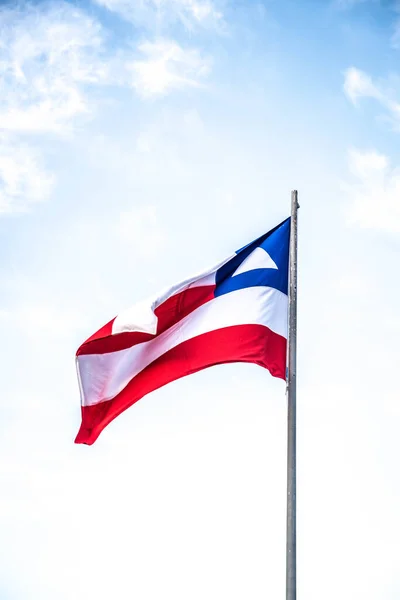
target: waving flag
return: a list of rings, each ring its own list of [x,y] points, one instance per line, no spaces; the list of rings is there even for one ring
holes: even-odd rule
[[[275,228],[243,248],[214,268],[174,286],[154,299],[135,305],[109,322],[82,344],[77,353],[77,369],[81,395],[82,422],[75,443],[92,444],[107,424],[142,397],[168,383],[213,365],[234,362],[255,363],[268,369],[273,376],[285,379],[286,363],[290,218]]]

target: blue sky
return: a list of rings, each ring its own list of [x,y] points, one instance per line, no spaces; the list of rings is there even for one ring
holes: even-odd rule
[[[89,2],[2,3],[0,39],[0,314],[2,381],[1,407],[0,596],[2,600],[158,599],[283,598],[285,583],[285,478],[286,408],[284,384],[254,365],[224,365],[178,381],[144,399],[109,426],[92,448],[72,444],[80,422],[79,396],[74,364],[74,352],[84,339],[123,308],[226,257],[288,216],[291,190],[297,187],[301,204],[299,240],[298,591],[300,598],[334,600],[399,599],[399,394],[395,383],[399,357],[398,265],[400,245],[400,4],[382,1],[236,2],[213,0],[96,0]]]

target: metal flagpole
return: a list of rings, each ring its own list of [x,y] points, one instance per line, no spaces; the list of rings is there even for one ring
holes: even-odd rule
[[[286,551],[286,600],[296,600],[296,356],[297,334],[297,212],[299,207],[297,191],[292,191],[291,200],[290,260],[289,275],[289,321],[287,387],[288,412],[287,483],[287,528]]]

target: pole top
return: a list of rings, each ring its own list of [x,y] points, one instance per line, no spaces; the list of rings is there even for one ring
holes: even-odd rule
[[[292,190],[292,207],[294,207],[294,204],[296,209],[300,208],[300,206],[298,202],[298,191],[296,190]]]

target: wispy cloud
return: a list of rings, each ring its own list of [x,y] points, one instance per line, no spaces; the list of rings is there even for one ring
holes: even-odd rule
[[[388,157],[375,151],[368,151],[362,152],[354,149],[349,152],[348,159],[349,170],[354,178],[353,182],[344,184],[343,189],[348,195],[350,203],[347,214],[349,224],[355,225],[364,228],[400,233],[400,169],[392,167]]]
[[[31,5],[1,10],[2,25],[1,40],[3,56],[0,66],[0,82],[2,89],[0,104],[0,129],[21,132],[52,132],[61,133],[70,126],[73,119],[79,115],[90,112],[90,106],[85,95],[85,87],[92,84],[104,83],[107,79],[107,69],[103,57],[103,32],[99,23],[83,12],[69,4],[63,2],[35,7]]]
[[[36,151],[27,145],[15,144],[0,138],[0,213],[22,212],[28,209],[29,205],[36,202],[46,200],[49,196],[53,186],[54,178],[44,170]]]
[[[2,27],[0,33],[0,48],[2,52],[0,64],[0,134],[0,212],[5,213],[26,211],[32,203],[48,198],[54,182],[54,176],[44,172],[40,155],[27,140],[27,136],[49,134],[65,135],[70,132],[77,117],[91,112],[91,107],[85,92],[86,86],[106,82],[106,67],[102,57],[103,35],[99,24],[83,12],[64,2],[37,5],[29,4],[0,9]]]
[[[97,95],[94,88],[111,84],[133,89],[144,99],[167,94],[173,90],[198,86],[210,69],[210,60],[195,48],[184,48],[172,39],[141,42],[137,47],[125,47],[122,42],[112,46],[108,45],[107,32],[96,18],[71,4],[63,1],[59,2],[20,5],[1,9],[0,48],[2,52],[0,63],[0,134],[4,136],[0,140],[0,213],[25,210],[30,203],[48,198],[54,179],[41,168],[40,156],[32,149],[27,137],[50,134],[64,137],[72,134],[77,123],[82,123],[82,118],[94,115],[97,108]],[[216,19],[218,15],[211,3],[192,0],[164,2],[129,2],[106,0],[102,3],[109,8],[124,13],[138,9],[142,6],[147,9],[165,11],[173,10],[175,15],[191,15],[192,19],[202,22],[212,17]]]
[[[344,92],[354,105],[358,105],[358,100],[362,98],[371,98],[379,102],[387,111],[394,127],[398,128],[400,125],[400,104],[396,99],[396,95],[400,86],[400,80],[394,77],[385,82],[376,82],[366,73],[356,68],[352,67],[345,71]]]
[[[3,25],[0,43],[3,49],[3,57],[0,63],[0,83],[2,90],[0,101],[0,130],[21,133],[49,133],[64,134],[69,132],[77,118],[93,113],[95,108],[89,94],[93,86],[113,84],[132,87],[143,97],[166,93],[172,89],[198,85],[199,80],[209,71],[210,61],[196,49],[181,47],[174,39],[141,42],[136,49],[115,48],[107,52],[106,33],[100,23],[87,14],[69,4],[62,2],[37,8],[31,6],[14,9],[2,9],[1,14]],[[195,18],[201,21],[214,11],[210,3],[184,2],[160,3],[144,3],[154,8],[158,6],[167,12],[174,7],[191,12]],[[122,7],[135,9],[140,3],[107,0],[107,6],[116,10]],[[139,53],[139,59],[132,58]]]
[[[345,73],[344,90],[349,99],[356,105],[359,98],[366,97],[374,98],[383,102],[385,99],[385,95],[380,87],[376,84],[375,84],[370,76],[357,68],[352,67],[347,69]]]
[[[199,86],[202,78],[210,72],[210,59],[203,57],[197,49],[184,49],[172,40],[162,40],[155,42],[144,42],[138,47],[143,58],[131,62],[126,66],[132,75],[132,85],[139,94],[144,97],[162,95],[173,89],[177,89],[189,86]]]
[[[165,26],[178,21],[186,28],[191,30],[198,26],[214,28],[220,29],[225,27],[222,11],[218,7],[212,0],[92,0],[97,4],[117,14],[124,19],[138,25],[150,27],[159,26]]]

